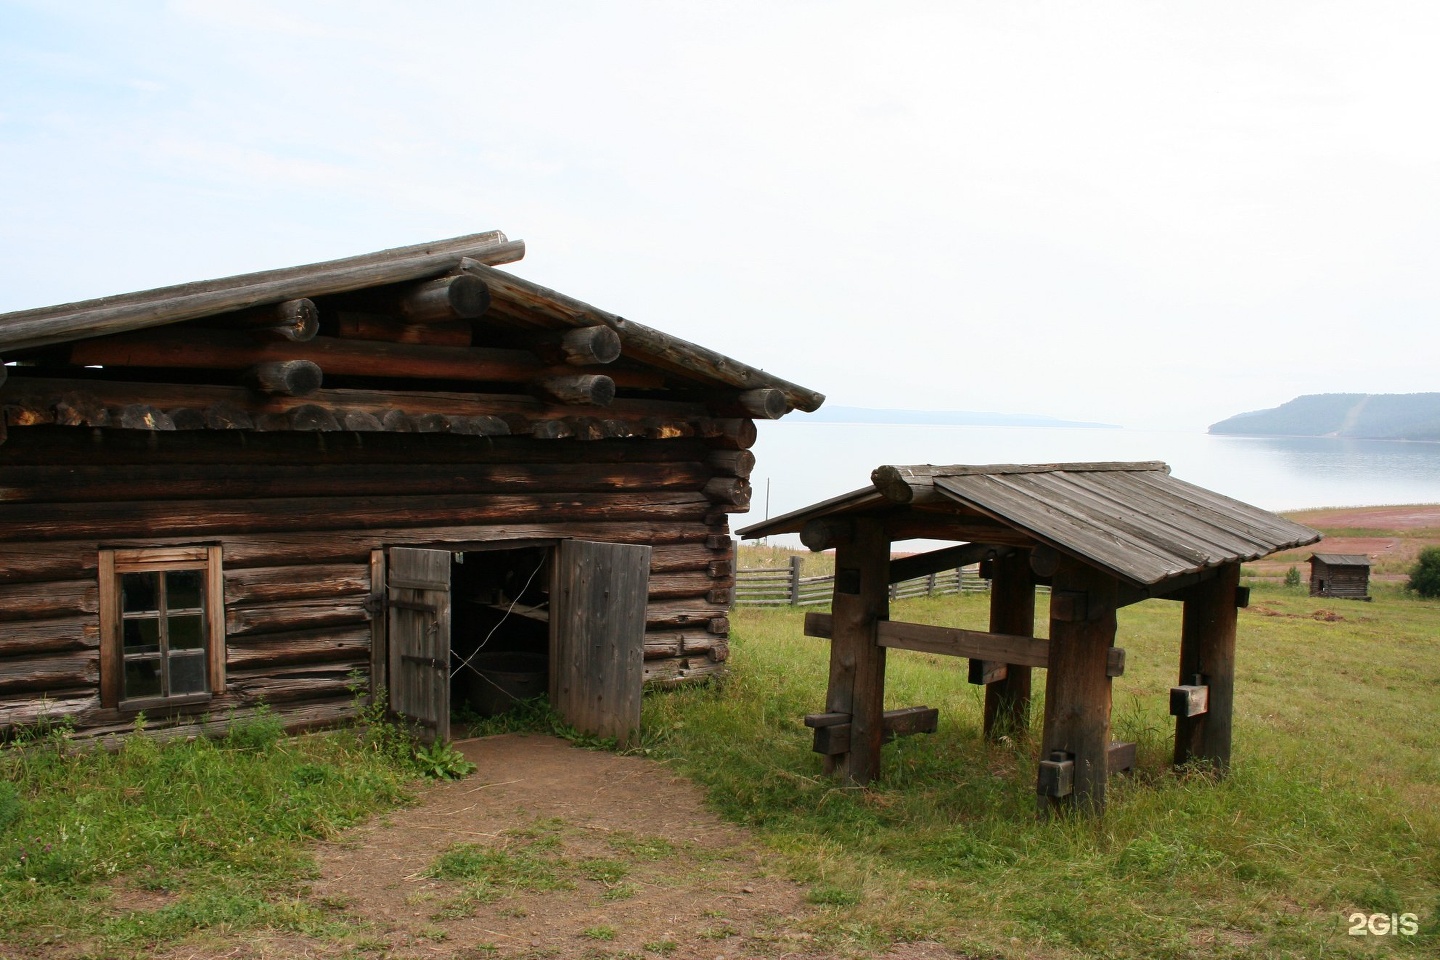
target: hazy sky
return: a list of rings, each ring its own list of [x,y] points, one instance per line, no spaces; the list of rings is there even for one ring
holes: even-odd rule
[[[0,3],[0,312],[336,257],[498,227],[530,246],[516,273],[827,392],[831,404],[999,411],[1187,429],[1314,391],[1439,391],[1440,217],[1440,5],[1429,2],[1048,3],[670,2],[409,2],[281,0]]]

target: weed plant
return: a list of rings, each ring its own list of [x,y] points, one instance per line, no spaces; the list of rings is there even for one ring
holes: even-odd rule
[[[653,693],[645,699],[644,748],[699,780],[723,815],[756,829],[821,908],[813,932],[837,950],[871,951],[897,940],[938,938],[967,953],[1013,957],[1310,957],[1344,955],[1432,956],[1440,931],[1440,650],[1440,605],[1381,590],[1372,604],[1310,598],[1278,586],[1258,589],[1240,617],[1233,768],[1227,778],[1171,769],[1174,721],[1168,714],[1168,688],[1176,682],[1181,606],[1151,600],[1120,611],[1118,645],[1127,649],[1127,675],[1114,681],[1112,737],[1137,742],[1137,770],[1111,779],[1104,819],[1037,822],[1034,783],[1038,748],[1032,736],[1019,731],[992,744],[981,736],[983,689],[967,684],[964,661],[900,651],[888,653],[886,707],[938,706],[940,730],[885,746],[882,779],[867,789],[844,788],[823,774],[802,716],[823,710],[829,644],[803,636],[801,612],[741,607],[734,612],[730,679],[704,687]],[[985,628],[989,598],[972,595],[895,603],[893,619]],[[1422,928],[1417,936],[1356,937],[1348,933],[1352,913],[1414,913]],[[1033,728],[1038,734],[1046,677],[1037,670]]]

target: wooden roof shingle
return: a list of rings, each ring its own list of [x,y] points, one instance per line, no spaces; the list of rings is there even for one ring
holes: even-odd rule
[[[1247,561],[1320,540],[1319,532],[1256,507],[1172,477],[1163,462],[1014,465],[883,466],[872,472],[872,486],[739,531],[746,538],[801,531],[806,523],[819,518],[893,513],[921,500],[929,516],[943,517],[947,505],[959,513],[986,517],[1137,586],[1147,586],[1228,563]]]

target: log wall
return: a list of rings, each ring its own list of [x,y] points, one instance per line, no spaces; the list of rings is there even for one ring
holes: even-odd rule
[[[734,565],[727,515],[748,505],[750,459],[734,451],[733,431],[700,424],[669,439],[538,440],[527,437],[365,433],[158,432],[51,426],[12,429],[0,450],[0,732],[48,717],[71,716],[86,735],[106,736],[130,728],[134,716],[99,705],[98,555],[101,548],[216,543],[223,545],[227,686],[206,704],[147,716],[150,726],[195,730],[268,703],[294,728],[338,722],[353,714],[355,675],[368,676],[371,645],[371,550],[400,544],[450,547],[510,540],[578,538],[653,545],[644,670],[646,683],[673,683],[717,674],[726,662]]]

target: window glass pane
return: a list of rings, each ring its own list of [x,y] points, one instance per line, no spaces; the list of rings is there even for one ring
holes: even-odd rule
[[[121,575],[122,610],[126,612],[145,612],[158,610],[158,574],[151,572],[143,573],[127,573]]]
[[[125,660],[123,697],[127,699],[154,696],[158,696],[162,693],[159,663],[157,659]]]
[[[170,683],[170,695],[179,695],[206,692],[205,661],[203,654],[184,654],[172,656],[169,661]]]
[[[204,638],[202,617],[198,615],[173,615],[168,618],[168,633],[169,647],[171,651],[202,648]]]
[[[172,571],[166,573],[167,605],[168,610],[201,609],[203,604],[204,571],[196,570],[190,571]]]
[[[159,652],[159,623],[158,618],[129,618],[123,621],[124,654],[149,653]]]

